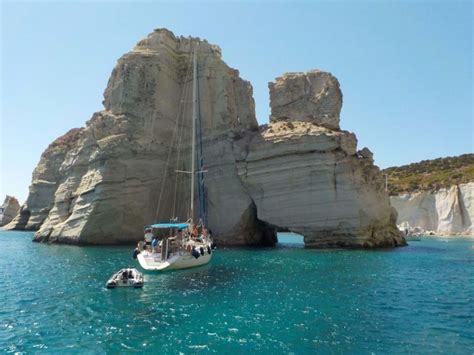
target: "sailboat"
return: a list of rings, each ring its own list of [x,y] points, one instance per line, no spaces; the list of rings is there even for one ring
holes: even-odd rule
[[[215,246],[201,216],[197,224],[194,223],[194,205],[195,175],[199,177],[199,204],[204,205],[202,186],[202,174],[205,172],[202,167],[202,146],[200,152],[196,152],[196,125],[198,113],[197,50],[196,45],[193,50],[193,91],[191,157],[191,171],[175,170],[176,173],[183,173],[191,175],[189,217],[185,222],[178,222],[176,216],[169,222],[151,224],[144,227],[145,233],[145,241],[139,242],[134,254],[142,268],[146,270],[164,271],[196,267],[209,263],[215,250]],[[197,153],[201,154],[199,161],[200,165],[198,171],[196,167]],[[202,232],[197,231],[199,226]],[[147,242],[152,241],[150,246]]]

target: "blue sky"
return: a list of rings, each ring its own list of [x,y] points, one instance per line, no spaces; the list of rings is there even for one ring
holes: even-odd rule
[[[177,35],[198,36],[220,46],[227,64],[240,70],[241,76],[252,82],[258,121],[263,124],[268,121],[269,109],[268,82],[287,71],[304,71],[317,68],[331,72],[339,79],[344,97],[341,121],[341,128],[357,133],[360,148],[367,146],[374,152],[376,164],[383,168],[433,158],[473,152],[473,74],[472,51],[473,7],[470,1],[338,1],[334,2],[304,1],[293,2],[283,1],[244,2],[238,1],[200,2],[196,1],[148,2],[4,2],[1,8],[1,149],[0,199],[6,194],[13,194],[23,201],[27,195],[32,173],[43,151],[51,141],[73,127],[83,126],[93,113],[102,109],[103,91],[116,60],[156,27],[166,27]]]

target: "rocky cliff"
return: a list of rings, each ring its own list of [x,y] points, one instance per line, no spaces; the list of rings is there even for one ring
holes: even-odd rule
[[[396,216],[383,189],[383,181],[368,149],[357,152],[357,141],[354,134],[339,130],[339,117],[343,98],[337,80],[331,74],[320,71],[286,74],[270,84],[272,115],[269,126],[259,128],[256,120],[251,84],[239,77],[239,73],[222,62],[220,48],[195,38],[175,37],[169,30],[159,29],[150,34],[120,59],[114,69],[104,94],[104,110],[93,115],[84,128],[73,130],[51,144],[44,153],[34,173],[29,197],[18,216],[8,227],[12,229],[38,229],[34,240],[82,244],[111,244],[141,240],[143,225],[175,216],[185,220],[189,212],[188,178],[174,171],[189,170],[190,143],[191,55],[193,47],[197,47],[200,108],[200,139],[207,172],[204,179],[209,225],[219,243],[230,245],[272,245],[276,240],[276,229],[303,233],[307,247],[371,247],[404,245],[404,239],[399,236],[395,224]]]
[[[27,200],[15,217],[5,228],[9,229],[26,230],[34,231],[39,229],[53,207],[55,200],[55,194],[61,181],[63,181],[69,172],[68,163],[65,159],[68,154],[74,154],[74,148],[82,133],[83,129],[76,128],[71,130],[51,143],[41,156],[39,163],[33,172],[32,179]]]
[[[342,96],[337,79],[330,74],[316,70],[305,73],[288,73],[269,84],[271,113],[270,124],[259,132],[251,134],[237,142],[236,157],[239,175],[256,206],[258,219],[281,229],[303,234],[306,247],[371,247],[400,245],[404,243],[395,227],[396,214],[389,203],[378,168],[373,165],[372,153],[366,148],[357,152],[357,140],[354,134],[339,129],[339,117],[342,105]]]
[[[6,225],[7,224],[13,220],[14,218],[18,213],[20,209],[20,206],[18,201],[15,197],[7,195],[3,203],[0,207],[0,226]]]
[[[443,188],[436,191],[422,191],[403,194],[391,197],[391,202],[398,212],[398,223],[401,227],[409,229],[416,228],[426,231],[431,231],[440,235],[474,235],[474,182],[464,184],[454,185],[449,188]]]

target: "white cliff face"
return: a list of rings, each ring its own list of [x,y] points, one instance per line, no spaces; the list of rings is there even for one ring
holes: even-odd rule
[[[7,195],[2,205],[0,205],[0,226],[6,225],[6,224],[10,223],[13,219],[18,213],[20,209],[20,206],[18,201],[15,197]]]
[[[75,128],[71,130],[51,143],[41,156],[40,161],[33,172],[32,183],[29,189],[29,194],[27,200],[17,215],[4,229],[36,230],[41,226],[51,210],[54,204],[55,194],[61,181],[66,178],[68,171],[66,168],[65,159],[66,155],[75,151],[75,147],[81,137],[82,129]]]
[[[391,196],[391,202],[399,214],[397,224],[407,224],[413,228],[418,227],[426,231],[432,231],[440,235],[474,235],[474,182],[465,184],[455,185],[446,189],[441,189],[437,191],[423,191],[410,194],[404,194],[397,196]]]
[[[219,48],[199,39],[176,37],[168,30],[157,30],[138,43],[133,50],[121,57],[113,71],[104,94],[104,111],[95,113],[75,137],[74,144],[58,150],[56,145],[47,149],[34,175],[29,198],[12,229],[39,229],[35,236],[35,240],[82,244],[113,244],[142,239],[143,225],[177,216],[185,221],[188,217],[189,196],[178,192],[176,210],[172,211],[174,196],[175,169],[189,170],[191,119],[190,112],[192,73],[188,72],[191,62],[192,44],[198,44],[199,77],[204,156],[207,170],[206,179],[210,226],[221,244],[261,244],[263,231],[255,216],[254,206],[236,174],[232,146],[232,131],[257,129],[251,84],[239,77],[238,71],[227,66],[222,60]],[[183,129],[180,134],[180,153],[177,147],[168,155],[178,121]],[[184,181],[179,191],[189,191]],[[181,157],[178,166],[177,157],[179,153]]]
[[[113,71],[104,94],[104,110],[94,114],[84,128],[72,131],[52,143],[44,153],[34,173],[29,197],[18,216],[9,226],[13,229],[38,229],[34,240],[78,244],[114,244],[141,240],[143,225],[176,217],[185,221],[189,216],[189,182],[186,177],[178,177],[174,170],[190,170],[191,112],[191,46],[197,44],[203,158],[206,172],[204,182],[207,199],[208,223],[218,243],[228,245],[270,245],[276,242],[276,230],[289,230],[304,234],[307,247],[366,247],[397,246],[405,243],[395,227],[395,214],[384,191],[379,170],[373,164],[372,154],[367,148],[358,152],[355,134],[339,130],[339,114],[343,100],[338,81],[331,74],[319,71],[286,74],[270,85],[272,104],[271,122],[265,130],[258,127],[250,83],[240,78],[238,72],[222,62],[220,48],[199,39],[176,37],[169,31],[161,29],[150,34],[120,59]]]
[[[305,246],[317,248],[336,247],[375,247],[405,245],[395,225],[396,214],[390,205],[388,197],[384,191],[384,184],[378,169],[373,164],[372,155],[368,149],[357,152],[357,140],[354,134],[344,131],[328,129],[314,122],[287,120],[272,123],[260,134],[255,133],[248,142],[236,142],[236,149],[239,175],[256,205],[258,219],[274,226],[304,235]]]

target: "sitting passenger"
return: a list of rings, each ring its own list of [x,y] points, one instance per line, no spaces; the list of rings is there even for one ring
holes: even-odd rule
[[[209,238],[209,232],[207,228],[205,227],[203,227],[201,237],[200,235],[200,240],[203,241],[207,241]]]
[[[198,228],[196,225],[194,225],[192,231],[192,237],[195,239],[197,239],[199,235]]]
[[[183,231],[182,230],[178,230],[176,234],[176,241],[178,245],[182,245],[184,241]]]
[[[144,242],[145,240],[145,249],[147,249],[147,246],[151,246],[151,244],[153,236],[152,230],[151,228],[147,228],[146,230],[145,228]]]

